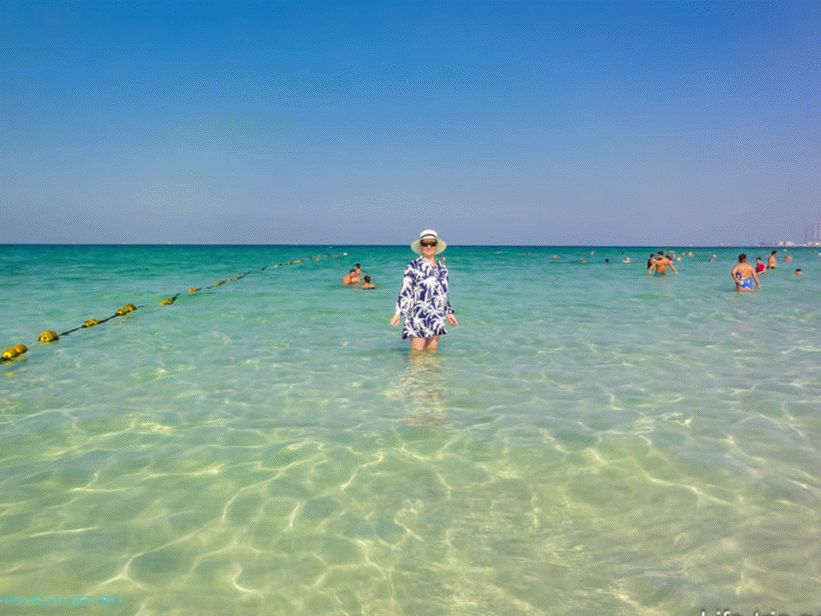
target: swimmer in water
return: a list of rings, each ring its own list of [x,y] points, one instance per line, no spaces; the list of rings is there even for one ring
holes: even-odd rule
[[[773,250],[770,255],[768,259],[767,269],[776,269],[777,263],[777,251]]]
[[[766,267],[763,262],[761,257],[757,257],[756,259],[755,266],[755,270],[757,274],[761,274],[765,272],[766,271]]]
[[[376,287],[371,281],[371,277],[370,275],[366,275],[365,277],[364,275],[364,283],[361,288],[364,290],[368,290],[375,289]]]
[[[355,286],[360,283],[360,279],[356,273],[356,270],[352,268],[346,276],[342,280],[342,284],[348,286]]]
[[[731,271],[731,276],[736,286],[736,291],[741,292],[746,292],[754,290],[754,286],[760,289],[760,284],[758,276],[753,267],[746,262],[747,256],[743,253],[738,255],[738,262]]]
[[[647,271],[648,275],[661,276],[666,276],[668,266],[675,274],[679,273],[675,267],[672,260],[669,256],[664,255],[663,251],[659,251],[654,259],[652,259]]]

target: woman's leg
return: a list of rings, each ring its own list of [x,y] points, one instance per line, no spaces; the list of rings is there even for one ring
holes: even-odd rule
[[[425,351],[427,339],[421,338],[416,338],[410,337],[411,347],[412,351]]]
[[[427,339],[425,339],[426,344],[424,348],[430,351],[435,351],[438,349],[439,337],[438,335]]]

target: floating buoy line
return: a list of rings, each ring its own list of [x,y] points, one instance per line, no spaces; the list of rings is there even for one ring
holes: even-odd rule
[[[78,326],[58,334],[56,330],[44,330],[39,334],[38,341],[43,344],[51,344],[79,330],[95,327],[117,318],[130,314],[144,306],[128,303],[117,309],[111,316],[101,319],[88,319]],[[297,265],[301,264],[307,260],[318,262],[322,258],[338,258],[342,256],[347,256],[347,253],[333,253],[299,258],[291,261],[274,263],[260,267],[260,271],[266,271],[269,267],[276,268]],[[238,281],[254,272],[247,271],[238,275],[222,279],[206,287],[191,287],[186,290],[189,295],[198,293],[204,290],[214,289],[233,281]],[[8,362],[20,357],[28,351],[28,347],[24,343],[19,343],[4,350],[0,358],[1,362]],[[161,300],[159,304],[164,306],[173,305],[183,293],[179,292]]]

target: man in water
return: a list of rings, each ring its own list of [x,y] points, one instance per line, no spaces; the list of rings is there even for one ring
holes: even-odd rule
[[[743,292],[752,291],[755,287],[760,289],[760,284],[759,279],[752,265],[748,264],[746,260],[747,256],[743,253],[738,255],[738,262],[731,271],[731,276],[736,286],[737,292]]]
[[[675,274],[679,274],[673,263],[672,259],[664,254],[663,251],[659,251],[654,259],[651,259],[647,271],[648,275],[661,276],[665,276],[668,266]]]
[[[344,285],[357,286],[361,281],[357,274],[356,275],[356,270],[352,268],[346,276],[342,280],[342,284]]]
[[[778,251],[774,250],[773,250],[770,255],[768,259],[767,269],[776,269],[777,261],[776,256]]]

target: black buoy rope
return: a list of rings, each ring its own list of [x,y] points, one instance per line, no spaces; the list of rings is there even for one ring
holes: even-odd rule
[[[99,320],[95,319],[89,319],[79,326],[62,333],[53,338],[47,334],[51,333],[55,333],[50,330],[47,330],[41,333],[39,341],[44,343],[51,342],[56,342],[61,337],[66,336],[78,330],[93,327],[102,324],[110,320],[137,310],[139,308],[143,307],[142,305],[138,306],[131,304],[127,304],[120,308],[112,315],[104,319]]]
[[[80,325],[59,334],[53,330],[45,330],[40,333],[38,341],[45,344],[56,342],[62,337],[67,336],[79,330],[95,327],[116,318],[126,315],[143,307],[143,305],[126,304],[115,311],[113,315],[103,319],[88,319]],[[347,256],[347,253],[334,253],[300,258],[290,261],[261,266],[259,271],[266,271],[269,267],[276,268],[302,264],[307,258],[317,262],[323,257],[338,258],[342,256]],[[3,351],[0,361],[4,363],[19,357],[28,351],[28,347],[24,344],[20,343]],[[233,277],[228,277],[218,281],[204,289],[213,289],[232,281],[237,281],[253,273],[252,271],[247,271]],[[179,292],[160,301],[160,305],[172,305],[182,293]],[[191,287],[187,291],[190,295],[204,290],[199,287]]]

